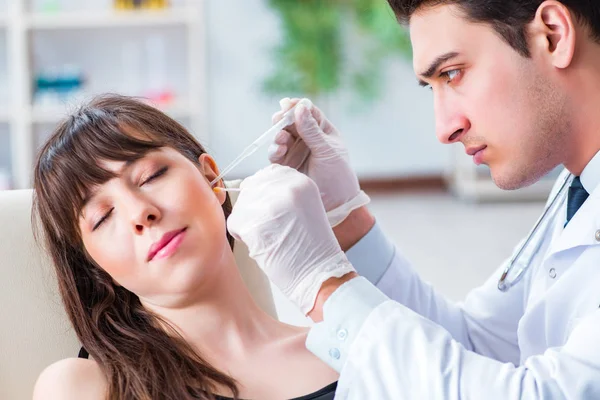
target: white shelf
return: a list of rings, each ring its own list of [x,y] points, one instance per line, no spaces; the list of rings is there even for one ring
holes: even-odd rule
[[[59,11],[52,13],[29,11],[31,0],[10,0],[6,13],[0,10],[0,35],[6,34],[8,88],[10,103],[0,108],[0,124],[7,123],[11,141],[11,170],[15,189],[31,188],[32,169],[34,165],[38,125],[55,124],[67,115],[73,108],[70,103],[47,106],[34,105],[34,68],[43,68],[43,65],[33,65],[32,49],[35,40],[39,39],[41,31],[50,54],[55,40],[57,46],[70,46],[65,42],[74,30],[95,30],[92,35],[99,40],[104,40],[104,35],[116,28],[149,28],[153,31],[171,27],[183,28],[185,39],[177,44],[184,46],[185,55],[182,61],[186,66],[177,70],[186,71],[186,84],[174,91],[184,97],[160,108],[175,119],[186,118],[186,126],[203,137],[207,133],[205,109],[206,71],[204,62],[205,52],[205,25],[204,16],[206,0],[177,0],[178,5],[162,10],[123,11],[110,9],[87,11]],[[73,62],[66,53],[55,52],[50,67]],[[93,90],[90,96],[98,93],[96,88],[92,89],[85,87],[84,91]],[[93,42],[88,49],[95,57]],[[170,35],[169,29],[163,29],[165,35]],[[89,51],[85,48],[76,52]]]
[[[160,10],[120,11],[90,12],[62,12],[51,14],[31,14],[26,17],[26,25],[29,30],[49,30],[82,29],[121,27],[143,27],[147,26],[152,27],[176,25],[188,25],[197,15],[196,10],[192,8],[180,7],[170,9]]]
[[[58,106],[33,106],[31,109],[31,122],[35,124],[52,124],[56,123],[66,116],[72,110],[67,106]],[[193,117],[193,108],[187,100],[179,100],[168,104],[156,106],[171,117],[176,119],[181,118]],[[0,114],[0,123],[1,119],[2,114]]]

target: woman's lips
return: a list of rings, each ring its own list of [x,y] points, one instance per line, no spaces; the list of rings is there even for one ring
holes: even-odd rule
[[[147,260],[148,262],[167,258],[176,252],[184,238],[186,233],[186,228],[181,229],[168,232],[158,241],[153,244],[148,252],[148,256]]]

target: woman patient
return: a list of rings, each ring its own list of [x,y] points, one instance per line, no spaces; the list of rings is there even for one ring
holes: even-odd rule
[[[258,399],[333,399],[337,374],[305,349],[306,329],[287,325],[270,317],[255,304],[239,273],[232,251],[233,240],[226,231],[226,219],[232,208],[226,192],[212,190],[208,183],[219,174],[215,162],[182,126],[158,110],[132,98],[112,95],[96,98],[62,122],[41,150],[35,169],[34,186],[34,212],[41,223],[44,240],[56,268],[61,296],[76,333],[92,359],[69,358],[49,366],[39,377],[34,390],[34,399],[221,399],[233,398]]]

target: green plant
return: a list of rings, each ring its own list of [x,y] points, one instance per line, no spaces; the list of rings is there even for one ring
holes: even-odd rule
[[[264,82],[264,88],[267,93],[289,95],[291,93],[313,97],[331,93],[348,84],[366,101],[377,97],[381,84],[380,77],[383,63],[389,56],[401,54],[409,59],[412,55],[408,34],[396,21],[392,11],[385,0],[269,0],[269,5],[281,16],[282,40],[274,50],[275,70]],[[352,53],[359,62],[349,63],[343,48],[352,48]],[[345,28],[356,34],[356,39],[349,42]]]

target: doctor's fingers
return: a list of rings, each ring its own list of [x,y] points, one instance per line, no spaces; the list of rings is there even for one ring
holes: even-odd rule
[[[294,141],[297,136],[296,137],[286,129],[284,129],[276,134],[274,138],[274,144],[282,145],[286,145],[289,146]]]
[[[318,204],[322,206],[319,190],[315,182],[309,177],[293,168],[277,164],[272,164],[243,180],[240,186],[241,191],[234,208],[238,207],[238,202],[245,205],[239,208],[258,208],[283,215],[298,206],[299,203],[305,203],[300,199],[309,199],[313,197],[318,200]]]
[[[275,163],[284,165],[284,161],[289,149],[287,145],[271,144],[268,149],[268,159],[271,163]]]
[[[324,114],[323,111],[308,99],[293,98],[293,99],[285,98],[280,101],[281,110],[273,115],[272,120],[274,124],[280,121],[283,117],[284,113],[301,101],[304,100],[312,116],[316,121],[323,133],[328,134],[335,133],[337,132],[335,127]],[[298,136],[295,124],[287,128],[294,136]]]
[[[311,111],[312,116],[316,121],[323,132],[323,133],[327,134],[338,133],[335,127],[329,120],[325,115],[322,110],[317,107],[317,106],[313,104],[310,108],[310,113]]]
[[[294,113],[294,123],[286,128],[284,129],[295,138],[301,136],[298,132],[297,125],[305,125],[307,122],[306,117],[312,117],[320,129],[326,134],[332,133],[335,129],[321,110],[317,107],[307,98],[302,99],[298,98],[285,98],[280,101],[281,110],[275,113],[272,117],[272,123],[275,124],[280,121],[285,113],[302,101],[310,113],[303,113],[304,118],[298,119],[298,113]],[[283,139],[283,137],[278,135],[283,140],[275,141],[279,144],[286,144],[290,148],[292,143]]]
[[[272,119],[272,123],[274,124],[280,121],[285,113],[294,106],[302,99],[298,98],[294,98],[292,99],[288,98],[284,98],[279,101],[280,106],[280,110],[273,114]]]
[[[307,164],[311,151],[303,140],[299,138],[294,139],[288,144],[271,144],[268,150],[268,160],[272,163],[290,167],[304,173],[306,173]]]
[[[275,143],[280,144],[284,144],[290,147],[293,142],[295,138],[299,137],[296,127],[296,123],[292,123],[292,124],[286,127],[275,136]],[[291,107],[297,103],[301,99],[294,99],[289,101],[294,103],[290,106],[282,106],[282,110],[278,112],[273,115],[272,120],[273,125],[279,122],[283,117],[284,113],[288,111]],[[284,99],[280,102],[285,103],[286,99]],[[292,136],[292,138],[289,137]]]
[[[287,154],[289,149],[291,148],[296,140],[291,133],[286,130],[282,130],[275,135],[273,143],[269,146],[268,151],[268,158],[270,162],[275,163],[281,163]]]
[[[278,190],[284,187],[293,186],[296,182],[296,181],[304,179],[302,174],[289,167],[276,164],[272,164],[261,169],[254,174],[244,179],[240,185],[241,192],[236,202],[247,196],[243,193],[251,193],[260,196],[267,197],[264,193],[277,193]]]

